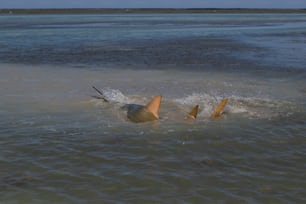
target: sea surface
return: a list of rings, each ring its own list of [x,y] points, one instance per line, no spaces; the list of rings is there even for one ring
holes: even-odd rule
[[[210,203],[306,203],[306,15],[300,14],[110,14],[106,15],[0,15],[0,203]],[[128,120],[122,106],[129,103],[146,105],[155,95],[163,95],[159,122],[133,123]],[[228,98],[229,102],[222,116],[216,119],[209,119],[213,109],[224,98]],[[183,119],[196,103],[201,107],[196,121],[191,122]],[[110,102],[108,103],[94,97],[98,95],[92,86],[101,90]]]

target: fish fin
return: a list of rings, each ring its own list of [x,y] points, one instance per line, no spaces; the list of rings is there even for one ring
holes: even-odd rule
[[[158,120],[159,117],[158,113],[159,111],[160,105],[162,97],[163,96],[158,95],[160,96],[155,96],[145,107],[148,111],[152,113]]]
[[[214,110],[211,116],[212,120],[213,119],[220,116],[225,107],[228,102],[228,99],[226,98],[224,98],[218,105]]]
[[[199,108],[199,105],[195,105],[197,106],[194,106],[190,112],[188,114],[186,118],[187,119],[191,119],[195,120],[197,116]]]
[[[91,87],[95,90],[95,91],[101,95],[102,96],[97,96],[93,98],[100,99],[104,100],[104,102],[109,102],[109,101],[105,96],[103,93],[104,92],[102,92],[94,86]]]

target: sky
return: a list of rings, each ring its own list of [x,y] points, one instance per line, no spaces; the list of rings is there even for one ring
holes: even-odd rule
[[[0,0],[0,8],[306,8],[306,0]]]

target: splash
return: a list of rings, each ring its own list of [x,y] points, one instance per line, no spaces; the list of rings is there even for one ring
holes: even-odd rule
[[[102,91],[106,98],[111,101],[113,102],[124,103],[129,103],[129,98],[124,95],[120,90],[114,89],[107,87],[105,88],[103,88]]]
[[[161,106],[161,116],[163,119],[176,120],[176,118],[183,118],[195,105],[199,105],[198,120],[206,119],[210,117],[212,113],[220,102],[225,98],[230,99],[223,112],[224,115],[252,119],[271,119],[271,118],[287,116],[295,112],[299,112],[301,107],[302,106],[295,103],[282,100],[277,100],[275,99],[244,96],[222,93],[215,93],[195,92],[180,98],[171,98],[164,96]],[[120,111],[116,110],[120,105],[120,107],[125,104],[138,104],[143,105],[147,103],[151,96],[139,94],[140,95],[125,95],[119,90],[107,87],[102,89],[102,91],[106,98],[118,105],[109,108],[118,115]],[[99,104],[104,102],[97,100],[96,103]]]
[[[198,116],[204,116],[208,117],[212,112],[214,109],[218,104],[224,97],[220,96],[213,96],[206,93],[192,93],[192,94],[182,98],[175,99],[174,101],[180,105],[184,106],[189,105],[187,106],[195,105],[199,105],[201,110],[199,114],[201,114]]]
[[[251,118],[269,118],[281,116],[286,116],[290,114],[299,110],[301,106],[295,103],[286,101],[277,100],[273,100],[268,98],[246,97],[239,96],[235,95],[228,96],[224,95],[212,95],[205,93],[192,93],[192,94],[182,98],[172,100],[180,106],[187,106],[196,105],[196,104],[200,106],[200,116],[204,117],[209,115],[214,109],[219,102],[224,98],[228,98],[229,102],[226,106],[224,112],[228,114],[243,114]]]

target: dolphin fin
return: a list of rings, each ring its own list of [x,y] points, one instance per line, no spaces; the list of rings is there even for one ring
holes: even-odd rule
[[[155,96],[145,107],[147,110],[148,111],[152,113],[156,118],[157,119],[159,119],[159,115],[158,114],[159,110],[162,97],[163,96],[158,95],[160,96]]]
[[[197,106],[194,106],[190,112],[188,114],[186,118],[187,119],[191,119],[195,120],[197,116],[199,108],[199,105],[195,105]]]
[[[211,116],[212,120],[213,119],[220,116],[225,107],[228,102],[228,99],[226,98],[222,100],[219,104],[214,110]]]

